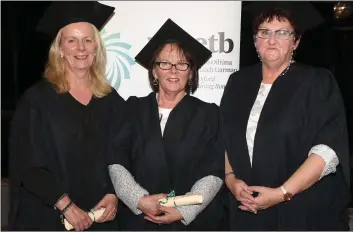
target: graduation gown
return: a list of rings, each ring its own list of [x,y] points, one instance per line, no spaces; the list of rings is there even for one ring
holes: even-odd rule
[[[158,105],[155,92],[147,96],[142,98],[130,97],[127,102],[127,115],[123,131],[113,142],[114,164],[120,164],[128,170],[139,184],[151,194],[168,193],[174,190],[176,195],[182,195],[190,191],[195,182],[210,174],[223,179],[224,173],[224,149],[220,143],[219,113],[216,105],[203,102],[197,98],[187,95],[180,101],[170,114],[162,137],[159,119]],[[217,230],[222,216],[220,191],[205,210],[201,212],[191,224],[184,226],[180,221],[167,225],[158,225],[145,220],[143,214],[136,215],[126,206],[120,203],[117,215],[121,230]]]
[[[260,210],[257,215],[237,209],[239,204],[233,195],[229,193],[230,230],[348,230],[348,219],[346,209],[348,205],[350,196],[349,187],[349,158],[345,110],[338,87],[331,73],[323,69],[311,67],[297,63],[293,63],[286,74],[277,78],[273,85],[265,103],[258,123],[254,145],[252,167],[250,162],[246,138],[246,132],[249,115],[257,95],[262,79],[262,68],[260,64],[245,68],[231,75],[224,92],[221,103],[221,109],[226,147],[230,163],[237,178],[241,179],[248,185],[272,187],[280,187],[307,159],[310,148],[319,144],[325,144],[334,150],[339,159],[339,163],[336,173],[326,176],[307,190],[296,195],[291,201],[282,203],[264,210]]]
[[[115,90],[103,98],[92,98],[88,105],[81,104],[69,93],[59,94],[49,82],[41,81],[26,91],[17,109],[12,121],[10,139],[10,168],[11,206],[9,220],[9,227],[13,230],[65,230],[59,217],[59,210],[54,210],[53,207],[57,200],[63,193],[67,193],[73,202],[84,210],[90,210],[108,193],[115,193],[109,175],[107,167],[107,154],[110,136],[110,127],[113,123],[117,124],[122,120],[124,101]],[[29,170],[40,170],[47,178],[35,178],[31,182],[42,181],[32,192],[23,186],[25,178]],[[108,230],[118,228],[117,221],[105,223],[94,223],[90,229]],[[55,188],[54,199],[49,193],[54,191],[48,191],[47,188]],[[42,197],[38,196],[45,191]]]

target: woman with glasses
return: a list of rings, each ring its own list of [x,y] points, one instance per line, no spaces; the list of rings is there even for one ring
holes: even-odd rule
[[[334,77],[328,70],[317,68],[294,62],[292,53],[297,49],[303,32],[308,30],[319,24],[322,19],[309,3],[283,2],[254,3],[246,9],[255,15],[253,29],[254,43],[261,63],[240,70],[230,76],[221,101],[221,112],[223,121],[226,152],[225,182],[231,193],[229,197],[230,230],[349,230],[346,210],[349,202],[349,169],[347,133],[344,107],[339,90]]]
[[[112,142],[111,152],[112,156],[112,161],[109,167],[110,175],[117,195],[122,202],[119,207],[117,216],[121,230],[218,230],[222,216],[222,208],[220,190],[223,183],[224,167],[224,149],[220,143],[220,121],[218,107],[214,104],[206,103],[189,95],[195,92],[198,86],[198,70],[211,56],[211,52],[172,21],[168,19],[137,56],[136,60],[147,69],[150,82],[153,92],[144,98],[130,97],[127,101],[127,112],[125,126]],[[159,205],[158,200],[165,197],[172,192],[167,199],[173,202],[173,195],[201,194],[203,198],[203,204],[197,205],[167,207]]]

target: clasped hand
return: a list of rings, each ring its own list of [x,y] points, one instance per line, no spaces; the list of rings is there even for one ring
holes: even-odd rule
[[[283,194],[279,188],[273,188],[258,186],[249,186],[243,181],[238,179],[234,179],[231,183],[229,187],[230,190],[234,196],[241,204],[239,207],[239,209],[257,214],[258,210],[266,209],[282,202],[283,200]],[[255,198],[253,195],[256,191],[258,194]]]
[[[183,219],[181,215],[178,210],[174,207],[167,207],[160,205],[158,200],[167,196],[167,194],[155,194],[153,195],[145,196],[141,198],[138,205],[138,209],[139,209],[145,214],[144,219],[157,224],[169,224]]]
[[[93,222],[86,212],[73,203],[72,206],[63,214],[68,221],[74,228],[77,231],[81,231],[90,228]],[[105,210],[103,214],[96,222],[103,223],[108,221],[112,221],[115,217],[117,209],[117,204],[118,200],[115,194],[106,194],[103,198],[94,208],[94,210],[97,210],[104,206]],[[63,209],[63,205],[67,205],[70,200],[67,195],[63,199],[58,202],[57,206],[59,209]]]

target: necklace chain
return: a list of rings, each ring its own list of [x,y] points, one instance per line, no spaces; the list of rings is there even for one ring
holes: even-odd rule
[[[292,63],[293,63],[295,62],[291,60],[288,66],[287,67],[279,76],[281,76],[285,75],[288,71]]]

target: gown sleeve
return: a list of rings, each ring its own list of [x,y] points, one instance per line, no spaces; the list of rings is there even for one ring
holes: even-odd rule
[[[314,76],[308,101],[307,110],[307,128],[303,139],[310,139],[312,142],[312,147],[319,145],[326,145],[334,151],[338,157],[339,163],[337,168],[342,170],[346,182],[349,186],[350,181],[349,166],[348,135],[345,110],[341,94],[338,86],[333,75],[328,70],[322,69],[317,69],[316,73]]]
[[[122,166],[128,170],[130,170],[130,156],[133,144],[134,117],[135,113],[134,110],[137,105],[137,97],[130,97],[125,104],[122,114],[122,120],[115,120],[112,125],[111,132],[111,137],[109,145],[108,154],[109,158],[109,165],[114,164],[118,164]]]
[[[180,206],[176,207],[183,217],[182,223],[185,225],[189,225],[211,202],[217,194],[221,188],[223,183],[223,178],[225,170],[224,159],[224,146],[222,142],[219,109],[216,105],[211,105],[207,113],[208,117],[205,123],[209,123],[209,127],[207,133],[205,144],[205,153],[203,157],[203,161],[199,164],[198,179],[191,189],[186,195],[197,193],[203,195],[203,204],[197,205]]]
[[[125,110],[125,102],[123,98],[115,91],[117,90],[112,90],[114,91],[112,99],[110,103],[113,107],[112,113],[110,117],[113,125],[111,128],[109,141],[113,141],[114,134],[117,130],[118,132],[122,126]],[[114,187],[108,169],[106,173],[106,178],[108,181],[106,186],[105,189],[106,194],[115,194],[115,192]],[[111,142],[109,142],[108,147],[108,158],[107,156],[108,167],[112,162],[113,158],[111,150]]]
[[[203,161],[199,165],[199,169],[197,173],[199,180],[207,176],[212,175],[221,179],[223,179],[225,170],[224,159],[224,144],[222,140],[221,126],[221,122],[219,110],[219,106],[212,104],[209,108],[207,112],[206,112],[208,116],[205,123],[209,124],[208,128],[206,132],[207,136],[205,136],[206,140],[204,142],[205,150],[204,148],[205,154],[204,152]]]
[[[54,151],[51,142],[51,135],[45,125],[45,120],[39,112],[39,110],[34,107],[29,100],[24,98],[15,113],[11,123],[10,140],[10,156],[12,156],[10,167],[10,172],[14,173],[13,177],[15,181],[21,184],[29,191],[41,198],[46,205],[54,206],[57,201],[65,192],[59,180],[58,168],[53,155]]]
[[[134,129],[134,118],[138,104],[136,97],[130,97],[126,102],[123,122],[119,125],[119,123],[115,123],[111,133],[112,134],[111,141],[109,148],[110,164],[108,168],[109,170],[110,177],[113,183],[113,187],[119,199],[121,199],[130,209],[133,213],[137,215],[142,213],[137,207],[139,200],[145,195],[150,194],[136,182],[130,171],[130,155],[133,149]]]
[[[23,176],[23,186],[30,192],[38,196],[48,205],[54,206],[59,198],[63,195],[63,193],[59,186],[55,183],[55,180],[52,174],[47,170],[43,168],[30,168]]]

